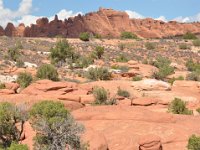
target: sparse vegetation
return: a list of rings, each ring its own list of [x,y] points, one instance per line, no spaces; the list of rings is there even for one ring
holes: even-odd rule
[[[200,112],[200,108],[197,108],[196,110],[199,114]]]
[[[197,39],[196,35],[190,32],[187,32],[187,33],[183,35],[183,39],[190,40],[192,40]]]
[[[8,50],[8,55],[11,60],[16,61],[18,60],[21,54],[20,53],[19,49],[15,47],[11,48]]]
[[[194,71],[188,74],[186,79],[189,80],[196,81],[200,81],[200,72]]]
[[[97,46],[93,52],[95,57],[96,58],[101,59],[101,58],[104,53],[104,47],[98,46]]]
[[[190,49],[190,48],[187,44],[183,43],[179,45],[179,49],[183,50]]]
[[[93,64],[94,61],[93,58],[85,56],[83,56],[79,57],[76,61],[76,67],[83,68],[85,68],[92,64]]]
[[[200,148],[200,136],[193,135],[189,138],[188,143],[187,147],[188,149],[189,150],[199,150]]]
[[[86,73],[86,77],[91,80],[110,80],[111,78],[111,74],[108,70],[107,68],[102,67],[100,68],[90,68]]]
[[[5,89],[5,84],[4,83],[0,83],[0,89]]]
[[[168,81],[172,86],[173,84],[176,80],[184,80],[184,77],[182,76],[180,76],[176,78],[174,77],[168,80]]]
[[[80,139],[80,135],[83,131],[83,126],[75,122],[75,121],[69,112],[65,108],[63,104],[59,102],[47,101],[43,101],[33,105],[33,106],[30,112],[31,119],[33,128],[36,130],[37,134],[34,140],[35,141],[34,148],[37,149],[66,149],[68,145],[69,150],[70,149],[80,149],[81,145]]]
[[[197,39],[193,41],[193,45],[197,47],[200,47],[200,39]]]
[[[31,74],[29,73],[24,72],[22,73],[21,73],[18,75],[17,82],[20,86],[21,88],[25,88],[30,85],[33,79]]]
[[[108,99],[108,94],[107,90],[102,87],[94,87],[93,92],[93,94],[95,98],[95,104],[102,105],[102,104],[106,104],[106,102]]]
[[[142,79],[142,77],[140,76],[135,76],[131,79],[134,81],[141,81]]]
[[[128,62],[130,60],[124,55],[120,55],[116,58],[116,62]]]
[[[48,79],[54,81],[58,81],[58,73],[56,69],[53,65],[47,64],[45,64],[41,66],[40,67],[37,72],[36,76],[40,79]]]
[[[126,97],[126,98],[130,97],[130,93],[128,91],[124,90],[122,90],[119,86],[118,89],[117,94],[120,96]]]
[[[138,38],[137,35],[136,35],[131,32],[122,32],[121,34],[121,38],[124,39],[137,39]]]
[[[169,75],[170,75],[174,72],[174,68],[170,66],[171,62],[169,59],[165,58],[160,56],[161,57],[157,57],[156,61],[152,64],[160,70],[158,72],[154,72],[153,75],[154,78],[157,79],[163,80],[163,79]]]
[[[156,44],[154,43],[147,42],[146,44],[145,42],[145,46],[147,50],[154,50],[156,48]]]
[[[168,109],[170,113],[171,112],[175,114],[178,114],[191,115],[193,114],[193,112],[187,108],[186,107],[186,103],[180,99],[179,98],[175,98],[170,104]]]
[[[85,32],[81,33],[79,36],[80,40],[85,41],[89,41],[90,36],[89,33]]]
[[[13,142],[9,148],[7,149],[10,150],[29,150],[28,146],[26,145],[20,144]]]

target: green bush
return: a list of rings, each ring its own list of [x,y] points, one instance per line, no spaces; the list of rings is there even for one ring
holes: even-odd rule
[[[122,32],[121,34],[121,38],[124,39],[137,39],[138,38],[137,35],[136,35],[131,32]]]
[[[37,72],[36,76],[40,79],[48,79],[54,81],[58,81],[58,73],[55,67],[49,64],[45,64],[41,66],[40,67],[37,71]]]
[[[89,41],[90,36],[89,33],[85,32],[82,33],[81,32],[79,36],[80,40],[85,41]]]
[[[134,81],[141,81],[142,79],[142,77],[140,76],[136,76],[131,79]]]
[[[193,135],[189,138],[188,143],[187,147],[188,149],[189,150],[200,150],[200,136]]]
[[[24,67],[24,63],[21,59],[17,59],[16,62],[16,66],[20,68],[23,67]]]
[[[61,102],[45,101],[41,101],[43,102],[36,103],[32,108],[30,112],[30,115],[33,128],[36,130],[36,136],[34,139],[35,142],[34,147],[36,149],[40,149],[44,150],[49,149],[55,150],[53,149],[66,149],[67,144],[71,149],[80,149],[81,145],[80,139],[80,135],[83,131],[83,127],[79,124],[75,122],[75,121],[69,112],[65,108],[64,104],[60,103]]]
[[[102,87],[94,87],[93,92],[93,94],[95,98],[95,104],[102,105],[102,104],[106,104],[106,102],[108,99],[108,94],[107,90]]]
[[[128,98],[130,97],[130,93],[128,91],[124,90],[122,90],[119,86],[118,89],[117,93],[120,97],[121,96]]]
[[[187,33],[183,35],[183,39],[190,40],[197,39],[196,35],[190,32],[187,32]]]
[[[8,55],[11,60],[16,61],[18,60],[21,54],[20,53],[19,49],[15,47],[11,48],[8,50]]]
[[[179,45],[179,49],[186,50],[186,49],[190,49],[190,48],[187,44],[183,43]]]
[[[116,58],[116,62],[128,62],[130,60],[124,55],[120,55]]]
[[[200,63],[197,63],[195,62],[191,59],[186,62],[186,66],[188,70],[189,71],[191,71],[194,72],[192,71],[196,72],[200,72]]]
[[[111,78],[111,74],[108,70],[107,68],[102,67],[100,68],[90,68],[86,73],[86,77],[91,80],[110,80]]]
[[[21,73],[18,75],[17,82],[20,86],[21,88],[25,88],[29,86],[31,83],[33,79],[31,74],[29,73],[23,72],[25,73]]]
[[[94,53],[98,59],[102,59],[101,58],[104,53],[104,47],[98,46],[97,46],[94,51]]]
[[[186,103],[180,99],[179,98],[175,98],[170,104],[168,109],[170,113],[171,112],[175,114],[180,114],[191,115],[194,113],[192,111],[187,108],[186,107]]]
[[[23,128],[24,124],[27,119],[27,117],[25,109],[21,109],[24,107],[17,107],[12,104],[11,104],[7,102],[4,102],[0,103],[0,138],[1,136],[0,144],[0,148],[6,149],[9,148],[12,142],[19,142],[20,140],[20,138],[23,132]],[[18,126],[22,127],[21,129],[16,127]]]
[[[52,64],[56,64],[60,63],[61,65],[67,61],[68,58],[70,62],[74,62],[76,59],[76,55],[73,48],[70,45],[67,40],[63,39],[60,40],[57,41],[59,42],[57,42],[55,47],[50,49],[50,53],[51,51],[50,56],[51,62]]]
[[[93,64],[94,61],[92,57],[82,56],[76,60],[76,67],[83,68],[85,68],[92,64]]]
[[[197,47],[200,47],[200,39],[197,39],[193,41],[193,45]]]
[[[170,66],[171,62],[169,59],[165,58],[160,56],[161,57],[157,57],[156,61],[152,64],[160,70],[158,72],[154,72],[153,75],[154,78],[157,79],[162,80],[169,75],[170,75],[174,72],[174,68]]]
[[[147,50],[154,50],[156,48],[156,44],[154,43],[147,42],[146,44],[145,42],[145,46]]]
[[[4,83],[0,83],[0,89],[5,89],[6,88]]]
[[[7,149],[10,150],[29,150],[28,146],[27,145],[19,144],[13,142],[9,148]]]
[[[196,81],[200,81],[200,72],[194,71],[193,72],[187,75],[186,79],[189,80]]]
[[[199,114],[200,112],[200,108],[197,108],[196,110]]]
[[[174,77],[168,80],[168,81],[172,86],[173,84],[176,80],[184,80],[184,77],[182,76],[180,76],[177,78]]]

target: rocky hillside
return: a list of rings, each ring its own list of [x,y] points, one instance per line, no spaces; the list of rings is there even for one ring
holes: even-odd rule
[[[61,21],[56,15],[54,20],[50,21],[46,18],[41,18],[36,21],[36,24],[33,24],[29,27],[25,27],[24,24],[20,24],[17,28],[12,23],[8,23],[7,27],[4,29],[0,26],[0,36],[6,35],[7,36],[11,36],[34,37],[54,37],[58,35],[61,35],[65,37],[70,37],[74,38],[78,37],[81,32],[88,32],[94,34],[99,34],[105,37],[119,37],[122,31],[129,31],[134,33],[141,37],[148,38],[159,38],[177,36],[183,35],[187,32],[191,32],[196,34],[200,34],[200,23],[180,23],[173,21],[166,23],[162,21],[154,20],[150,18],[142,19],[130,19],[127,13],[114,10],[110,9],[105,9],[101,8],[96,12],[89,13],[83,16],[79,15],[75,17],[64,20],[66,21]]]

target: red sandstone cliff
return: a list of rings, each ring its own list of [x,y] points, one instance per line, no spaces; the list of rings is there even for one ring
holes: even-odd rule
[[[22,24],[15,28],[12,23],[8,23],[8,24],[4,31],[0,26],[0,35],[13,36],[37,37],[54,37],[58,35],[61,35],[65,37],[74,37],[72,38],[79,37],[80,32],[88,32],[92,34],[98,33],[104,37],[119,37],[122,31],[129,31],[134,33],[142,37],[147,38],[158,38],[175,36],[182,35],[187,32],[192,32],[196,34],[200,34],[200,23],[190,23],[184,24],[173,21],[166,23],[162,21],[154,20],[149,18],[143,19],[130,19],[128,15],[124,12],[117,11],[110,9],[104,9],[100,8],[99,11],[95,12],[89,13],[83,16],[79,15],[75,17],[67,19],[64,21],[59,20],[56,15],[54,20],[50,22],[47,18],[42,18],[37,20],[35,25],[33,23],[30,27],[26,27]]]

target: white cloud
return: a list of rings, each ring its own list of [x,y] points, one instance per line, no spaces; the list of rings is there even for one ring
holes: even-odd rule
[[[156,20],[160,20],[166,22],[167,22],[167,18],[166,20],[165,16],[161,16],[157,18],[154,19]]]
[[[17,11],[13,11],[8,8],[5,8],[3,4],[3,0],[0,0],[0,24],[1,26],[6,27],[7,23],[10,22],[12,22],[16,27],[19,23],[23,23],[27,26],[31,24],[36,23],[36,21],[39,17],[40,18],[44,16],[34,16],[30,14],[32,9],[32,0],[22,0],[19,5],[19,9],[18,7]],[[58,17],[60,20],[64,20],[64,19],[78,15],[78,14],[82,14],[81,12],[75,13],[72,12],[74,11],[68,11],[64,9],[57,13]],[[51,17],[48,17],[50,21],[54,19],[54,16],[49,16]]]
[[[198,13],[198,14],[193,16],[185,17],[180,16],[173,19],[175,21],[185,23],[190,22],[194,22],[199,21],[200,23],[200,13]]]
[[[141,19],[146,18],[144,16],[134,11],[128,10],[124,11],[129,15],[130,18]]]

